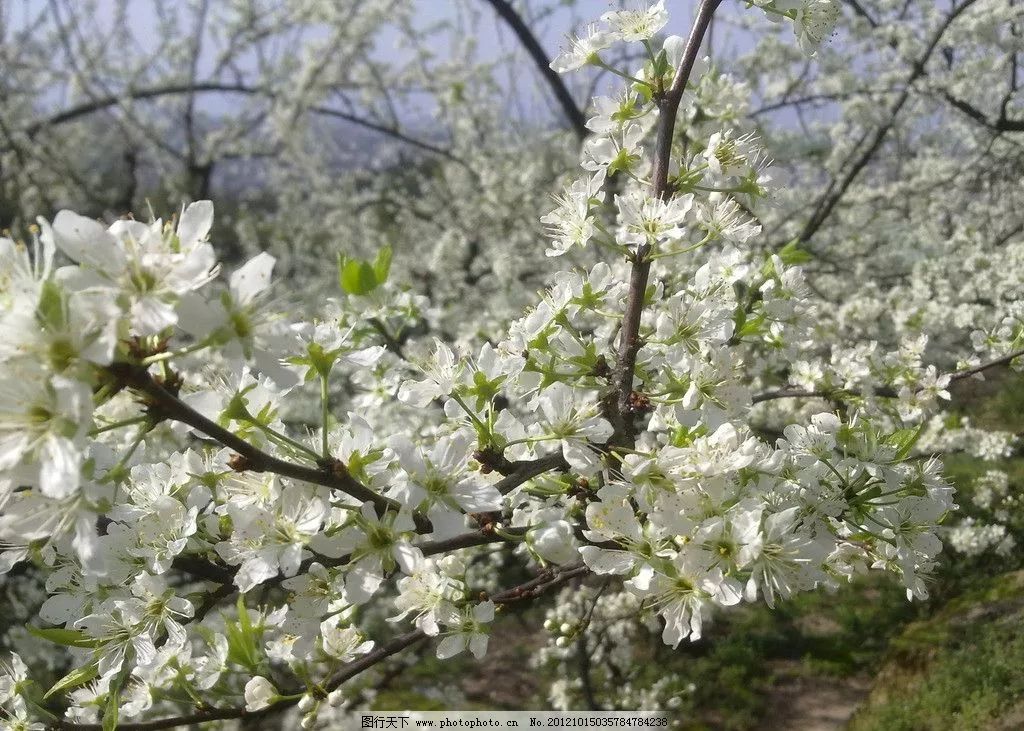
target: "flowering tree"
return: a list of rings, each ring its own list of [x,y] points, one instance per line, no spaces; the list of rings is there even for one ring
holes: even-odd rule
[[[360,701],[351,680],[414,645],[430,641],[438,658],[485,654],[495,613],[570,586],[585,600],[548,623],[567,639],[584,632],[608,586],[605,604],[638,614],[670,647],[698,639],[711,611],[745,602],[775,603],[872,568],[891,572],[918,598],[941,547],[937,525],[954,503],[937,461],[918,456],[926,422],[951,383],[1014,360],[1022,343],[1018,320],[1003,313],[972,339],[978,355],[924,365],[925,337],[939,326],[926,316],[908,317],[884,339],[844,326],[862,314],[832,310],[802,272],[826,226],[891,128],[866,133],[847,173],[834,177],[801,232],[786,231],[788,193],[776,186],[767,152],[735,109],[742,85],[719,71],[699,50],[722,0],[700,0],[690,36],[655,39],[668,20],[664,4],[608,12],[550,64],[560,74],[595,66],[623,79],[620,90],[594,101],[580,167],[545,217],[547,259],[520,271],[537,273],[561,256],[581,260],[506,325],[492,312],[468,319],[481,331],[460,330],[458,319],[428,315],[453,292],[436,292],[436,302],[395,282],[390,249],[338,259],[340,294],[311,311],[272,280],[275,257],[260,252],[223,278],[212,243],[213,204],[192,202],[172,222],[119,220],[109,227],[67,210],[39,223],[28,244],[0,239],[3,290],[0,347],[0,567],[44,576],[47,597],[28,631],[68,650],[75,669],[43,686],[15,654],[0,680],[5,723],[17,728],[154,728],[266,716],[298,707],[304,727],[330,722]],[[841,17],[836,0],[763,0],[751,3],[794,34],[800,51],[812,57]],[[489,545],[503,546],[534,573],[519,585],[505,586],[474,557]],[[922,69],[948,28],[974,3],[966,0],[937,17]],[[887,296],[922,308],[931,295],[898,282]],[[949,284],[950,268],[933,273],[936,289]],[[519,31],[507,2],[491,4]],[[828,271],[818,281],[845,291]],[[428,322],[431,337],[410,341]]]

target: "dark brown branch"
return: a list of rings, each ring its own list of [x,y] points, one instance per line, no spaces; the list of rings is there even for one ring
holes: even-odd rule
[[[591,676],[591,659],[586,636],[586,628],[579,630],[576,645],[576,659],[580,676],[583,696],[587,709],[592,711],[601,710],[601,707],[597,701],[593,685],[593,680]]]
[[[547,472],[555,470],[565,471],[569,466],[560,451],[531,461],[521,461],[512,463],[513,469],[504,478],[497,482],[495,486],[502,495],[506,495],[517,487],[531,479]]]
[[[773,400],[792,398],[834,398],[843,394],[843,390],[828,391],[816,390],[805,390],[794,388],[785,388],[754,395],[751,401],[755,404]],[[1024,350],[1018,350],[997,359],[966,369],[948,374],[951,382],[955,382],[976,375],[992,368],[1007,365],[1017,358],[1024,357]],[[876,395],[885,397],[894,398],[898,395],[895,390],[889,387],[881,387],[873,390]]]
[[[547,569],[531,580],[491,597],[495,604],[509,604],[535,598],[546,592],[571,580],[589,574],[589,568],[582,564],[577,564],[555,569]]]
[[[429,541],[416,545],[425,556],[437,555],[455,550],[518,539],[526,535],[527,528],[506,528],[502,536],[492,530],[481,529],[443,540]],[[197,578],[219,584],[229,591],[219,593],[216,598],[218,602],[233,593],[234,570],[195,556],[180,556],[173,561],[174,568]],[[559,452],[536,460],[515,462],[515,470],[497,483],[496,487],[504,495],[532,478],[551,470],[565,469],[569,466]],[[302,562],[298,573],[306,572],[314,562],[330,567],[346,566],[351,560],[351,555],[347,554],[336,558],[313,557]],[[266,582],[271,585],[281,582],[285,577],[279,576]],[[213,607],[204,604],[203,615]],[[421,533],[428,533],[429,526],[422,526]],[[211,595],[210,601],[216,604]]]
[[[299,699],[295,697],[283,699],[259,711],[249,712],[243,708],[211,709],[201,711],[189,716],[180,716],[143,722],[118,724],[118,729],[125,731],[153,731],[220,720],[237,719],[256,719],[279,713],[297,704]],[[335,690],[347,681],[386,659],[428,638],[422,630],[415,630],[394,638],[358,659],[347,664],[336,672],[323,686],[328,693]],[[533,579],[493,597],[495,604],[505,604],[535,598],[552,589],[587,573],[588,569],[581,564],[557,570],[546,570]],[[53,727],[67,731],[102,731],[102,724],[77,724],[59,720]],[[293,689],[283,693],[288,696],[299,696],[303,689]]]
[[[297,704],[299,699],[295,697],[281,700],[259,711],[249,712],[243,708],[213,709],[202,711],[189,716],[180,716],[163,719],[133,723],[119,723],[116,727],[122,731],[152,731],[196,724],[219,720],[237,719],[252,720],[279,713]],[[418,629],[395,638],[360,658],[347,664],[331,677],[324,687],[327,692],[335,690],[346,681],[380,662],[425,639],[428,636]],[[99,724],[78,724],[60,721],[54,727],[68,731],[101,731],[103,727]],[[303,690],[294,689],[284,695],[298,695]]]
[[[1007,108],[1003,107],[999,118],[993,121],[988,118],[983,112],[967,102],[955,97],[948,91],[943,91],[942,96],[953,107],[977,123],[995,132],[1024,132],[1024,120],[1016,120],[1007,118],[1005,114]]]
[[[849,5],[856,15],[860,16],[868,23],[871,28],[878,28],[878,23],[858,1],[859,0],[846,0],[847,5]]]
[[[856,157],[850,157],[844,166],[847,171],[839,178],[832,179],[823,194],[818,198],[811,216],[799,236],[799,241],[806,242],[817,232],[829,217],[861,172],[878,152],[900,113],[909,99],[915,82],[926,73],[927,64],[951,24],[978,0],[963,0],[945,19],[933,35],[921,56],[914,62],[902,92],[888,112],[886,121],[872,132],[866,132],[855,147]]]
[[[376,664],[427,638],[426,634],[420,630],[415,630],[398,637],[372,651],[358,660],[351,662],[332,676],[326,687],[329,692],[336,689],[348,680]]]
[[[796,388],[785,388],[779,390],[764,392],[756,394],[752,397],[752,403],[755,404],[774,400],[778,400],[792,398],[829,398],[837,393],[817,390],[812,391]]]
[[[363,502],[371,502],[381,514],[389,510],[398,511],[400,507],[396,502],[374,492],[356,480],[345,470],[305,466],[284,460],[268,454],[209,419],[183,402],[154,379],[146,368],[126,363],[115,363],[108,368],[116,379],[133,390],[145,395],[149,408],[161,417],[184,423],[236,452],[246,460],[245,469],[256,472],[272,472],[279,475],[331,488]]]
[[[832,93],[818,93],[792,98],[782,98],[776,101],[767,103],[749,113],[749,117],[757,117],[787,108],[810,104],[829,104],[861,96],[869,97],[895,93],[901,88],[888,88],[886,89],[864,89]]]
[[[197,82],[164,85],[145,89],[127,89],[122,94],[95,98],[28,125],[20,131],[32,138],[45,128],[66,123],[118,105],[126,99],[145,100],[168,96],[191,95],[198,93],[227,93],[274,98],[273,90],[241,84],[214,82]],[[462,160],[449,151],[428,142],[411,137],[394,128],[333,108],[318,105],[310,107],[310,111],[321,115],[339,119],[393,138],[409,145],[463,164]]]
[[[541,75],[551,90],[576,136],[582,140],[588,135],[585,116],[573,98],[560,75],[550,68],[550,60],[534,34],[507,0],[485,0],[510,28],[534,62]]]
[[[1016,358],[1024,356],[1024,349],[1015,351],[995,360],[967,369],[950,374],[951,381],[956,381],[971,377],[991,368],[1009,364]]]
[[[203,580],[219,584],[218,588],[206,593],[195,614],[193,621],[201,621],[214,607],[236,594],[234,579],[236,571],[196,556],[178,556],[173,562],[173,568]],[[500,535],[492,530],[471,531],[449,539],[425,542],[417,545],[424,556],[438,555],[465,548],[509,541],[515,541],[525,536],[527,528],[508,528],[503,531],[506,535]],[[307,572],[314,562],[329,567],[340,567],[349,564],[352,559],[351,553],[335,558],[327,558],[318,556],[304,560],[296,575]],[[279,574],[263,583],[264,588],[279,585],[286,577]]]
[[[649,245],[641,244],[633,257],[628,296],[623,318],[615,374],[615,402],[610,414],[615,431],[609,443],[616,446],[632,447],[635,440],[635,430],[631,409],[634,375],[638,353],[641,346],[640,329],[651,265],[648,257]],[[659,113],[656,136],[652,176],[652,192],[654,197],[665,198],[671,195],[668,176],[677,111],[711,19],[722,0],[702,0],[684,51],[680,66],[673,80],[671,88],[657,97]]]
[[[250,712],[239,708],[203,710],[188,716],[181,716],[131,723],[118,723],[116,727],[119,731],[154,731],[229,719],[252,720],[260,719],[277,713],[296,704],[298,699],[290,699],[273,705],[259,711]],[[50,728],[60,729],[64,731],[103,731],[103,724],[78,724],[62,720],[53,724]]]

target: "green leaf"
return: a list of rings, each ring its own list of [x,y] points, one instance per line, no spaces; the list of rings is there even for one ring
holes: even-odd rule
[[[43,282],[40,293],[37,309],[37,314],[43,325],[55,331],[59,331],[65,328],[65,302],[60,286],[54,281],[48,280]]]
[[[308,347],[308,361],[317,374],[323,377],[328,377],[340,351],[336,350],[332,351],[325,351],[320,344],[313,342]]]
[[[243,597],[239,595],[236,604],[236,609],[238,618],[237,622],[226,620],[224,633],[228,643],[228,659],[253,671],[258,666],[260,655],[259,648],[262,632],[258,632],[251,622]]]
[[[45,700],[57,693],[65,691],[83,685],[95,678],[98,674],[98,669],[96,663],[77,668],[69,673],[59,680],[47,691],[43,697]]]
[[[888,439],[889,443],[896,447],[896,460],[902,460],[906,458],[916,444],[922,432],[923,424],[915,428],[907,428],[901,429],[893,433]]]
[[[341,287],[347,294],[362,295],[367,294],[377,287],[378,283],[374,269],[368,262],[357,260],[348,260],[341,271],[340,278]]]
[[[26,629],[31,635],[59,645],[83,648],[95,648],[100,644],[99,640],[90,637],[81,630],[58,628],[42,628],[26,625]]]
[[[389,246],[384,246],[378,253],[373,264],[377,287],[387,281],[389,275],[392,259],[392,248]]]
[[[641,98],[643,104],[649,103],[653,98],[653,90],[648,85],[633,82],[631,85],[632,90],[636,92]]]
[[[252,636],[253,628],[243,596],[240,593],[236,600],[236,610],[238,614],[239,625],[246,636]]]
[[[752,319],[747,320],[736,330],[735,337],[740,338],[756,335],[761,333],[766,318],[764,313],[760,313]]]
[[[778,253],[778,255],[784,264],[788,266],[796,266],[813,260],[813,256],[808,252],[800,247],[800,240],[794,239],[785,245]]]
[[[653,64],[654,76],[663,76],[671,70],[668,61],[667,53],[663,48],[658,54]]]

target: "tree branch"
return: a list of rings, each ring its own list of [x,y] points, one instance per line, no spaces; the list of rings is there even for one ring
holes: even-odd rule
[[[855,14],[863,18],[868,23],[871,28],[878,28],[878,23],[858,1],[859,0],[846,0],[847,5],[851,7]]]
[[[374,492],[356,480],[345,470],[305,466],[287,461],[268,454],[214,422],[183,402],[154,379],[146,368],[126,363],[115,363],[107,368],[117,380],[147,397],[149,406],[160,416],[184,423],[236,452],[246,459],[245,469],[256,472],[272,472],[279,475],[331,488],[363,502],[371,501],[381,515],[388,510],[398,512],[401,507],[398,503]]]
[[[620,337],[618,358],[615,371],[616,399],[611,413],[614,432],[609,445],[632,447],[635,440],[635,427],[633,423],[631,404],[635,366],[641,343],[639,332],[651,265],[648,257],[649,245],[641,244],[633,257],[629,288]],[[667,197],[672,193],[667,182],[677,111],[705,35],[715,11],[723,0],[701,0],[697,16],[685,47],[681,63],[670,88],[657,101],[659,112],[657,127],[652,176],[653,196],[661,198]]]
[[[32,123],[22,128],[21,132],[32,138],[47,127],[60,125],[121,104],[125,99],[144,100],[168,96],[189,95],[200,93],[229,93],[265,97],[272,100],[275,96],[272,90],[243,84],[212,82],[170,84],[144,89],[127,89],[122,94],[99,97],[72,107],[49,117]],[[333,108],[318,105],[310,107],[310,111],[321,115],[340,119],[393,138],[411,146],[448,158],[461,164],[466,163],[449,151],[428,142],[411,137],[391,127]]]
[[[162,719],[132,723],[119,723],[117,728],[123,731],[153,731],[220,720],[238,719],[253,720],[279,713],[297,704],[300,696],[306,689],[293,689],[282,694],[296,697],[283,699],[259,711],[249,712],[243,708],[207,709],[188,716],[179,716]],[[337,689],[347,681],[386,659],[428,638],[423,631],[417,629],[394,638],[358,659],[347,664],[332,675],[322,687],[328,693]],[[589,570],[584,565],[575,565],[555,570],[546,570],[533,579],[491,598],[497,604],[505,604],[539,597],[544,593],[573,579],[587,574]],[[61,720],[55,723],[53,727],[67,731],[102,731],[102,724],[77,724]]]
[[[806,242],[820,229],[861,172],[880,149],[889,132],[895,124],[896,119],[910,97],[914,83],[926,73],[926,66],[946,31],[955,20],[978,0],[965,0],[954,8],[936,30],[922,54],[914,63],[904,89],[890,109],[886,121],[873,132],[865,133],[854,149],[860,151],[856,158],[850,157],[844,165],[847,171],[840,179],[832,179],[823,194],[818,198],[811,216],[798,238],[800,242]]]
[[[833,398],[842,394],[843,390],[830,391],[816,390],[805,390],[794,388],[785,388],[777,390],[759,393],[752,397],[752,403],[756,404],[768,401],[791,398]],[[1007,354],[997,359],[966,369],[948,374],[951,382],[955,382],[976,375],[992,368],[1007,365],[1019,357],[1024,357],[1024,349]],[[895,390],[889,387],[881,387],[873,390],[876,395],[885,397],[894,398],[898,395]]]
[[[576,136],[581,140],[589,135],[584,114],[576,103],[560,75],[550,68],[550,60],[534,34],[507,0],[485,0],[511,29],[536,65],[542,77],[550,88]]]
[[[512,463],[513,469],[504,478],[497,482],[495,486],[502,495],[506,495],[519,486],[531,479],[552,470],[566,470],[569,466],[560,452],[556,452],[530,461],[520,461]]]

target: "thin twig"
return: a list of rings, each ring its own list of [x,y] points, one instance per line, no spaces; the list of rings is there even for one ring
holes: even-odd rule
[[[826,391],[820,390],[805,390],[794,388],[785,388],[761,393],[752,396],[753,404],[774,400],[793,398],[832,398],[843,394],[843,390]],[[1018,357],[1024,356],[1024,349],[1010,353],[997,359],[963,370],[948,374],[951,382],[955,382],[978,374],[992,368],[1008,364]],[[874,394],[885,397],[893,398],[898,396],[895,390],[889,387],[879,387],[872,390]]]

